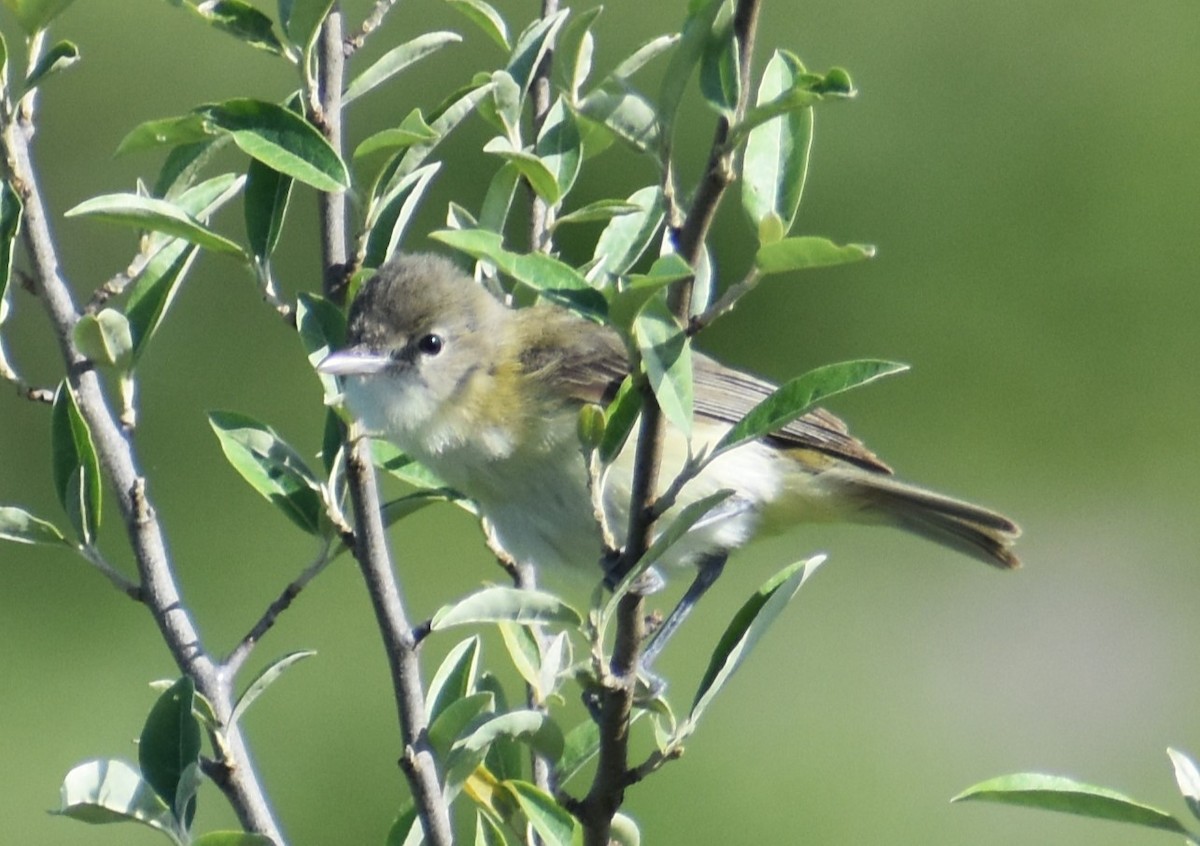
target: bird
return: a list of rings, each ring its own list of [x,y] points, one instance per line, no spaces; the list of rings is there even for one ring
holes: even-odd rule
[[[345,404],[367,434],[387,440],[474,502],[493,540],[513,559],[542,573],[566,569],[594,576],[600,567],[605,537],[589,487],[592,480],[576,426],[583,406],[609,403],[630,371],[630,356],[615,329],[552,303],[510,308],[451,260],[433,253],[399,254],[380,266],[359,290],[348,311],[345,346],[320,361],[318,370],[340,377]],[[802,523],[838,521],[895,526],[1006,571],[1021,565],[1012,548],[1021,530],[1011,519],[989,509],[903,482],[834,415],[816,407],[773,432],[717,456],[682,488],[674,506],[656,524],[664,527],[681,508],[720,491],[733,491],[656,562],[656,571],[694,565],[696,579],[663,627],[668,637],[721,573],[729,554],[759,535]],[[670,426],[664,439],[660,487],[668,484],[692,457],[715,445],[747,412],[775,390],[775,384],[697,353],[693,355],[694,421],[690,437]],[[600,475],[603,518],[619,538],[629,521],[635,437]]]

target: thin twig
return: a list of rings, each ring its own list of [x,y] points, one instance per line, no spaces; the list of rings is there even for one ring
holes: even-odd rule
[[[279,596],[274,600],[224,661],[223,666],[228,676],[235,676],[245,663],[253,649],[262,638],[274,625],[280,614],[287,610],[307,585],[329,565],[333,558],[332,546],[327,543],[315,560],[304,569],[296,578],[286,586]]]
[[[123,517],[139,573],[141,599],[150,612],[179,669],[193,678],[199,691],[212,703],[217,719],[226,723],[233,708],[230,690],[205,647],[181,597],[157,515],[147,495],[145,481],[137,469],[133,446],[120,428],[107,404],[98,376],[74,345],[73,330],[80,315],[62,271],[28,144],[33,133],[33,95],[25,95],[15,121],[7,120],[1,130],[6,174],[23,201],[23,236],[40,298],[50,318],[81,413],[90,430],[103,473],[113,489],[118,508]],[[244,829],[264,835],[281,846],[286,842],[269,806],[238,726],[227,729],[230,777],[220,785]],[[38,59],[34,50],[30,61]]]
[[[98,549],[90,545],[80,545],[78,550],[82,556],[120,591],[136,602],[143,602],[143,595],[140,586],[119,571],[105,559]]]
[[[356,529],[352,551],[360,567],[384,643],[392,679],[403,752],[399,762],[410,788],[427,843],[433,846],[449,846],[453,842],[450,820],[427,733],[428,719],[417,652],[417,638],[407,616],[400,588],[389,556],[369,442],[364,438],[343,439],[347,445],[346,480],[354,512]],[[341,96],[344,70],[343,25],[340,4],[335,3],[323,26],[318,47],[318,75],[320,110],[318,123],[335,150],[341,152],[342,110]],[[344,293],[343,276],[348,256],[346,201],[343,192],[320,193],[319,204],[326,295]]]
[[[551,106],[551,87],[550,80],[553,58],[553,50],[547,50],[532,77],[530,85],[532,112],[532,136],[535,140],[540,133]],[[531,195],[530,216],[530,250],[549,254],[553,252],[552,230],[554,219],[554,208],[547,203],[527,185]],[[559,0],[542,0],[541,18],[545,20],[558,13]]]
[[[398,0],[377,0],[374,7],[362,24],[358,32],[353,37],[346,39],[342,49],[344,57],[348,58],[355,52],[362,47],[368,37],[382,25],[384,19],[388,13],[396,4]]]

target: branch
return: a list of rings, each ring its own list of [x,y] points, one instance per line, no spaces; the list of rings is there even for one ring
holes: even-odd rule
[[[23,236],[40,298],[50,318],[79,408],[90,429],[103,473],[113,490],[126,527],[139,574],[139,591],[179,669],[195,680],[198,690],[212,702],[217,720],[227,723],[233,706],[229,686],[205,648],[180,595],[157,515],[146,493],[146,481],[138,472],[133,445],[121,430],[108,405],[95,370],[74,345],[72,334],[80,315],[61,269],[28,144],[33,133],[33,98],[27,94],[14,121],[9,115],[2,128],[2,143],[7,174],[24,205]],[[285,844],[254,769],[239,726],[227,727],[230,778],[220,786],[244,828]]]
[[[532,77],[530,87],[532,98],[532,138],[537,139],[551,106],[551,90],[550,77],[553,59],[553,50],[547,50]],[[531,250],[550,254],[553,250],[551,228],[554,217],[554,209],[549,205],[528,186],[531,196],[529,241]],[[542,0],[541,18],[545,19],[557,13],[559,6],[558,0]]]
[[[427,731],[428,720],[417,653],[418,641],[407,616],[400,588],[389,556],[369,443],[364,437],[350,440],[346,468],[347,485],[354,510],[356,530],[353,552],[362,573],[384,643],[392,679],[403,751],[400,763],[409,785],[427,841],[431,846],[451,846],[452,836],[448,807],[444,799]],[[323,25],[319,43],[318,92],[321,112],[317,122],[336,151],[341,152],[342,89],[344,66],[342,12],[336,2]],[[325,290],[330,297],[344,296],[344,277],[348,254],[346,204],[344,193],[319,194]]]
[[[224,672],[231,677],[236,676],[254,648],[262,638],[274,625],[280,614],[287,610],[302,591],[333,559],[331,546],[327,543],[319,556],[294,579],[268,607],[263,614],[223,662]]]
[[[344,57],[348,58],[362,46],[367,38],[381,25],[386,15],[396,4],[397,0],[377,0],[373,9],[364,21],[356,35],[346,40],[342,48]]]
[[[600,723],[600,744],[597,771],[588,794],[574,810],[585,826],[585,842],[590,846],[608,846],[612,818],[622,803],[624,789],[638,777],[628,769],[629,716],[632,708],[644,625],[644,598],[632,591],[619,602],[617,636],[611,667],[612,677],[604,679]],[[651,541],[657,513],[656,498],[666,425],[654,393],[648,384],[643,389],[642,413],[635,456],[626,545],[617,570],[618,576],[629,570],[643,557]],[[723,116],[715,131],[705,174],[682,225],[673,231],[676,248],[692,268],[698,265],[708,232],[726,188],[733,180],[733,150],[726,150],[731,121]],[[740,58],[741,95],[735,110],[735,122],[745,111],[750,87],[748,81],[760,0],[738,0],[732,21]],[[686,327],[691,307],[692,278],[673,285],[668,302],[679,324]],[[672,167],[664,167],[664,193],[673,197]]]

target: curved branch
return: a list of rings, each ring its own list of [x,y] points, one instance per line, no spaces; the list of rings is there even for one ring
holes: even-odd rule
[[[33,129],[32,99],[25,100],[16,120],[5,121],[2,142],[8,176],[24,205],[23,234],[40,299],[48,313],[67,369],[68,379],[93,437],[102,470],[113,490],[128,533],[140,578],[139,597],[149,610],[179,669],[194,678],[198,690],[212,702],[217,719],[226,723],[233,707],[228,681],[212,659],[182,601],[158,518],[146,491],[146,481],[137,468],[134,448],[110,409],[95,370],[74,345],[73,331],[80,314],[61,270],[29,147]],[[281,845],[285,842],[254,769],[240,729],[235,725],[227,731],[230,775],[220,786],[245,829],[265,835]]]

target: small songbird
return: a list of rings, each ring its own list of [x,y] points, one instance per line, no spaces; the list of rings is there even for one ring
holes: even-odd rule
[[[518,561],[544,569],[568,566],[599,574],[602,541],[576,427],[582,405],[608,402],[630,370],[625,344],[614,330],[552,304],[510,309],[446,258],[416,253],[393,258],[364,283],[349,311],[346,347],[323,360],[318,369],[341,377],[346,404],[368,434],[385,438],[475,502],[498,544]],[[673,511],[724,488],[736,491],[669,550],[662,564],[687,563],[700,568],[691,603],[714,581],[729,554],[758,532],[810,521],[841,521],[898,526],[1004,570],[1020,566],[1011,548],[1020,531],[1012,521],[993,511],[897,481],[889,468],[851,434],[841,420],[818,408],[762,438],[721,454],[683,488]],[[691,455],[712,444],[776,387],[768,382],[694,354],[694,421],[691,445],[679,430],[667,427],[660,478],[666,486]],[[609,525],[619,539],[627,527],[635,437],[631,439],[605,473],[602,501]],[[671,511],[658,524],[669,525]]]

